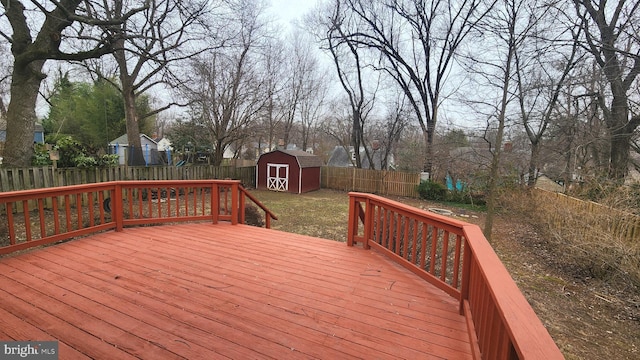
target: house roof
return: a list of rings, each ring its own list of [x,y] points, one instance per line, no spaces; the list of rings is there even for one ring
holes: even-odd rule
[[[118,144],[120,146],[128,146],[128,140],[127,135],[126,133],[113,140],[108,144],[110,145],[114,145]],[[140,134],[140,138],[145,138],[149,140],[151,142],[156,143],[158,143],[148,136],[144,134]]]
[[[321,167],[323,163],[321,158],[315,155],[299,150],[276,150],[269,153],[266,153],[261,156],[263,156],[277,152],[280,152],[292,156],[296,158],[300,167],[300,168]]]

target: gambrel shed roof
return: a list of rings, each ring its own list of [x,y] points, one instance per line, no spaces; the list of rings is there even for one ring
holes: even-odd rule
[[[298,163],[300,168],[320,167],[324,165],[321,158],[315,155],[299,150],[276,150],[291,156],[295,157]]]

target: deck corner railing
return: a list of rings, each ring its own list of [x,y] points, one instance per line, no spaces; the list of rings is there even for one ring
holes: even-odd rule
[[[427,281],[460,301],[460,313],[466,317],[473,355],[477,359],[563,359],[561,352],[495,253],[478,226],[419,209],[375,195],[352,192],[349,196],[349,215],[347,245],[352,246],[361,243],[364,249],[372,248],[377,249]]]
[[[225,221],[236,224],[245,222],[245,206],[247,201],[252,201],[264,212],[266,228],[270,228],[272,219],[278,219],[275,215],[243,188],[238,180],[137,180],[107,182],[0,193],[0,255],[107,230],[122,231],[124,227],[146,225],[195,221],[210,221],[214,223]]]

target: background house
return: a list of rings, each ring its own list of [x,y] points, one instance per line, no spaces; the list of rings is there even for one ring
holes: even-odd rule
[[[164,162],[158,153],[158,144],[148,136],[144,134],[140,134],[141,143],[144,160],[146,165],[162,165]],[[128,143],[127,134],[125,134],[113,140],[109,144],[109,154],[117,154],[119,157],[119,165],[125,165],[129,159],[130,148]]]
[[[355,152],[352,146],[346,148],[342,146],[336,146],[332,152],[328,161],[327,165],[331,167],[355,167]],[[385,162],[384,153],[381,149],[368,148],[369,153],[372,154],[373,168],[377,170],[387,170],[393,167],[394,162],[393,155],[389,154]],[[368,169],[372,168],[371,163],[366,155],[365,148],[361,147],[359,151],[363,169]]]

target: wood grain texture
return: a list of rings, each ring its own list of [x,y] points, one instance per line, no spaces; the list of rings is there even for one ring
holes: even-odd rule
[[[0,337],[4,340],[60,340],[61,358],[245,359],[304,359],[311,358],[342,359],[471,359],[471,351],[465,318],[460,315],[457,301],[379,253],[336,242],[255,227],[221,223],[169,225],[152,227],[127,228],[122,232],[107,232],[6,258],[0,260]]]

